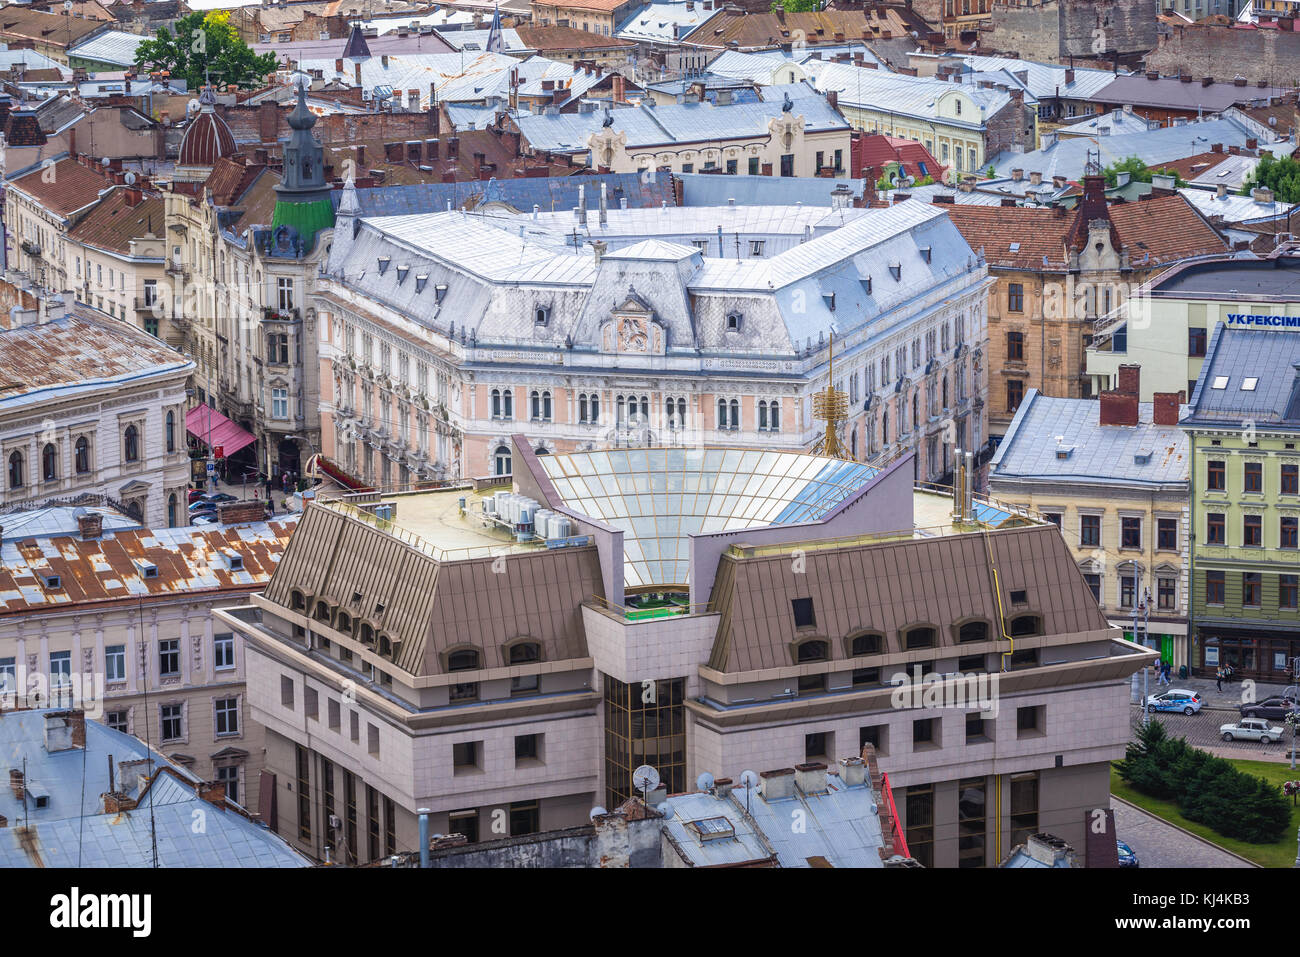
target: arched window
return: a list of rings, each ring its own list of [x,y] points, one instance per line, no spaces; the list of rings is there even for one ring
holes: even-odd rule
[[[781,427],[780,416],[781,405],[779,400],[774,400],[769,405],[769,430],[775,432],[779,432]]]
[[[768,428],[768,404],[765,400],[758,403],[758,429],[765,432]]]
[[[167,496],[167,528],[176,528],[176,493],[175,492]]]
[[[726,399],[719,398],[718,401],[718,421],[717,426],[719,430],[725,430],[728,426],[728,409]]]
[[[823,661],[829,660],[829,647],[828,642],[821,640],[808,640],[800,643],[796,649],[796,662],[801,663]]]
[[[315,616],[316,620],[324,622],[329,622],[331,618],[331,608],[327,602],[321,601],[316,605]]]
[[[42,479],[47,482],[58,480],[58,455],[56,446],[52,443],[47,443],[42,450]]]
[[[542,404],[541,393],[534,389],[530,394],[530,415],[532,420],[536,421],[542,419]]]
[[[10,488],[14,489],[23,487],[25,481],[23,455],[18,451],[14,451],[9,458],[8,479]]]
[[[589,397],[589,421],[593,423],[598,422],[600,417],[599,398],[598,394],[592,393]]]
[[[306,597],[304,593],[297,589],[291,590],[291,609],[295,611],[300,611],[306,609]]]
[[[942,407],[946,409],[950,407],[949,394],[949,382],[945,373],[941,381]]]
[[[351,616],[347,612],[340,610],[337,615],[335,626],[337,630],[344,633],[351,634],[353,625]]]
[[[503,444],[497,447],[494,453],[495,474],[499,476],[507,476],[512,474],[512,466],[510,449],[507,445]]]
[[[850,642],[850,655],[854,657],[879,654],[883,651],[883,635],[876,633],[868,633],[854,636]]]
[[[512,645],[509,649],[509,664],[514,665],[538,662],[541,660],[541,646],[538,642],[525,641]]]
[[[542,420],[548,422],[552,420],[552,394],[547,390],[542,392]]]
[[[373,644],[375,641],[375,633],[373,628],[369,623],[363,622],[360,627],[359,636],[359,640],[365,644]]]
[[[1009,633],[1012,637],[1030,636],[1040,634],[1040,619],[1034,615],[1021,615],[1012,620]]]
[[[586,393],[582,393],[579,397],[579,423],[586,423],[590,421],[589,412],[588,397]]]
[[[166,452],[171,453],[176,451],[175,426],[175,415],[174,411],[170,410],[166,413],[165,425]]]
[[[81,436],[76,440],[75,447],[75,469],[78,474],[85,474],[90,471],[89,454],[89,442],[85,436]]]
[[[935,647],[936,631],[933,627],[919,627],[906,630],[904,637],[904,650],[910,650]]]
[[[124,438],[124,457],[126,462],[135,462],[139,460],[139,431],[135,425],[128,425],[125,431]]]
[[[378,651],[381,656],[387,657],[392,655],[392,644],[388,636],[380,634],[378,642]]]
[[[497,389],[491,390],[491,417],[497,419],[502,417],[502,401],[501,390]]]
[[[730,429],[735,430],[739,429],[740,418],[739,407],[739,403],[737,399],[732,399],[729,404],[730,412]]]
[[[452,672],[476,670],[480,667],[478,651],[473,649],[464,649],[448,654],[448,671]]]
[[[989,637],[989,627],[986,621],[969,621],[959,627],[958,638],[959,643],[987,641]]]

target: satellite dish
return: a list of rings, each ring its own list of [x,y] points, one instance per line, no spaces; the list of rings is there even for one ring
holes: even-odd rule
[[[589,818],[593,820],[598,816],[602,816],[608,813],[604,807],[597,805],[590,809]]]
[[[108,168],[111,164],[111,160],[107,157],[102,157],[101,164],[104,168]]]
[[[642,765],[634,770],[632,779],[636,790],[647,792],[657,788],[661,780],[660,775],[654,767],[647,765]]]
[[[915,177],[908,175],[903,180],[903,185],[909,187],[915,185]]]
[[[696,778],[697,790],[702,791],[709,791],[714,787],[715,779],[711,773],[707,772],[703,772]]]
[[[745,770],[740,775],[739,780],[742,787],[748,790],[756,789],[760,781],[758,774],[751,770]]]
[[[666,801],[658,805],[657,809],[663,816],[665,820],[670,820],[674,814],[674,810],[669,802]]]
[[[136,181],[136,176],[134,172],[128,171],[124,177],[125,184],[132,187]]]

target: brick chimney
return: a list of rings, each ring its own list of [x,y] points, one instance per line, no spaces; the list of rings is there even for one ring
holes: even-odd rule
[[[1153,396],[1153,424],[1163,426],[1177,426],[1179,419],[1179,410],[1181,397],[1181,393],[1156,392]]]
[[[44,739],[47,752],[54,753],[85,747],[85,715],[83,710],[73,709],[68,711],[50,712],[45,715]]]
[[[102,534],[103,516],[101,512],[87,512],[77,515],[78,530],[83,540],[94,540],[100,538]]]
[[[228,503],[223,503],[218,509],[219,519],[222,525],[265,521],[265,502],[255,499],[253,500]]]
[[[199,783],[196,788],[197,794],[202,800],[224,808],[226,800],[226,784],[221,781],[208,781]]]
[[[1138,395],[1115,390],[1101,392],[1099,396],[1099,424],[1103,426],[1136,426],[1138,422]]]
[[[1114,391],[1127,394],[1138,395],[1140,391],[1140,364],[1127,363],[1119,365],[1118,372],[1118,383]]]

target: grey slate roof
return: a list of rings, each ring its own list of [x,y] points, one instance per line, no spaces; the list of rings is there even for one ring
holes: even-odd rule
[[[1300,328],[1272,329],[1252,326],[1237,328],[1217,323],[1211,336],[1206,356],[1185,424],[1210,426],[1241,425],[1248,420],[1258,425],[1300,431]],[[1243,390],[1242,384],[1251,377],[1256,380],[1254,390]],[[1223,378],[1223,388],[1214,388],[1214,383]],[[1286,312],[1294,316],[1297,311],[1293,308]]]
[[[613,110],[610,114],[613,130],[627,134],[627,148],[665,144],[768,135],[768,122],[782,114],[782,86],[773,86],[765,91],[766,101],[716,106],[711,103],[679,104],[653,107],[648,105]],[[605,116],[603,112],[521,116],[517,122],[526,140],[536,149],[567,153],[586,152],[589,148],[590,137],[602,129]],[[849,130],[849,124],[821,97],[799,97],[794,113],[804,117],[806,131]]]
[[[861,180],[851,178],[831,179],[823,177],[770,177],[741,175],[735,176],[695,173],[673,175],[683,183],[683,206],[724,206],[734,199],[736,205],[806,205],[831,206],[832,192],[841,185],[849,185],[855,198],[861,197],[863,188]]]
[[[1238,103],[1248,104],[1256,100],[1283,95],[1287,90],[1280,88],[1249,85],[1239,87],[1230,82],[1216,82],[1204,87],[1195,77],[1188,83],[1172,77],[1148,78],[1144,72],[1116,77],[1103,88],[1092,93],[1090,98],[1099,103],[1158,106],[1166,109],[1202,110],[1206,113],[1220,112]]]
[[[1032,388],[1023,400],[992,461],[991,481],[1022,479],[1053,481],[1076,481],[1105,485],[1154,486],[1187,483],[1189,475],[1188,439],[1178,426],[1159,426],[1152,424],[1152,403],[1139,403],[1138,426],[1099,425],[1100,403],[1096,400],[1045,397]],[[1065,459],[1058,458],[1058,448],[1072,450]],[[1138,453],[1151,453],[1145,462],[1137,461]]]
[[[0,829],[0,867],[151,867],[153,834],[156,830],[160,867],[307,867],[311,863],[273,833],[234,810],[219,807],[200,798],[195,789],[199,778],[150,749],[139,739],[87,719],[86,748],[49,752],[45,748],[45,717],[58,709],[0,712],[0,751],[10,769],[26,767],[26,781],[38,783],[49,796],[49,807],[37,810],[29,797],[26,810],[8,786],[0,794],[0,811],[8,820],[8,826]],[[110,815],[103,813],[102,794],[108,790],[106,765],[110,754],[116,763],[153,758],[156,777],[152,786],[132,793],[140,802],[137,809]],[[34,850],[21,844],[23,820],[34,830]],[[195,811],[203,812],[204,828],[195,829]],[[154,824],[151,828],[150,789]]]

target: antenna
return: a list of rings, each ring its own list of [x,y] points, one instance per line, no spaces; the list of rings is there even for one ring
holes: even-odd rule
[[[750,810],[750,803],[752,792],[757,789],[760,780],[758,774],[751,770],[743,770],[739,778],[740,783],[745,792],[746,808],[748,814]]]

